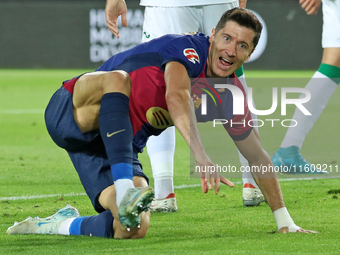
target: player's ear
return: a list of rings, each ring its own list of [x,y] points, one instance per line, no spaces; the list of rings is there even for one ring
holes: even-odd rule
[[[215,29],[213,26],[210,37],[209,38],[209,43],[212,43],[212,41],[215,35]]]
[[[215,36],[215,27],[213,27],[211,32],[211,36]]]

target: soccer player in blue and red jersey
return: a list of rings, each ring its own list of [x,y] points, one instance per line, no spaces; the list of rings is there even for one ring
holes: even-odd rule
[[[143,171],[136,155],[143,150],[149,135],[157,135],[170,126],[175,125],[192,151],[198,167],[203,168],[215,166],[203,148],[197,126],[197,121],[207,121],[217,117],[239,122],[252,120],[245,99],[244,104],[244,115],[233,115],[231,91],[225,91],[219,95],[224,102],[217,111],[211,111],[206,115],[199,115],[202,106],[197,103],[197,97],[202,97],[201,89],[210,90],[208,81],[202,83],[207,77],[228,79],[244,93],[242,84],[235,78],[235,72],[251,55],[259,39],[262,26],[254,14],[242,8],[234,8],[224,13],[210,37],[200,33],[185,35],[166,35],[113,56],[94,72],[85,74],[64,82],[62,87],[53,95],[45,113],[47,129],[55,143],[67,151],[79,175],[81,181],[98,215],[87,217],[81,217],[75,208],[68,206],[50,217],[44,219],[30,218],[9,228],[7,232],[11,234],[20,233],[60,234],[83,235],[120,238],[141,238],[145,235],[149,227],[150,212],[147,212],[154,194]],[[252,173],[262,191],[273,213],[280,232],[307,232],[294,224],[284,204],[279,184],[275,174],[262,176],[261,173]],[[270,158],[262,148],[256,131],[249,126],[240,124],[232,126],[225,126],[238,148],[249,162],[250,166],[272,166]],[[215,193],[218,193],[221,182],[232,187],[232,183],[216,173],[200,178],[203,192],[208,192],[208,178],[215,186]]]

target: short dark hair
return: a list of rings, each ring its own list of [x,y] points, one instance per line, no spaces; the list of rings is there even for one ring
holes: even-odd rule
[[[236,7],[225,12],[221,17],[215,29],[215,34],[225,26],[228,21],[233,21],[237,23],[242,26],[246,27],[254,31],[255,35],[253,39],[254,49],[257,45],[261,34],[262,29],[262,25],[254,13],[246,9],[238,7]]]

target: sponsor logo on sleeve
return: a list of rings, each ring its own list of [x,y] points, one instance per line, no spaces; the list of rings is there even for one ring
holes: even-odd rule
[[[199,55],[197,53],[195,49],[191,48],[187,48],[183,50],[183,53],[188,60],[194,64],[195,64],[195,62],[201,63],[200,62]]]

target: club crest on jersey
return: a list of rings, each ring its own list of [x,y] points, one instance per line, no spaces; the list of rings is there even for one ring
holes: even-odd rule
[[[199,64],[200,63],[199,56],[196,51],[195,49],[191,48],[187,48],[183,50],[183,54],[185,55],[188,60],[194,64],[196,60]]]

